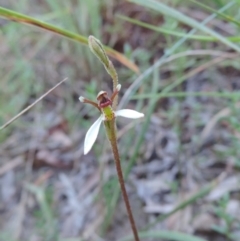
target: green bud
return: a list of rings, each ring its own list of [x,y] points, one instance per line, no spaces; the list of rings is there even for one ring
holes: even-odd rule
[[[105,66],[106,70],[108,68],[109,64],[109,60],[100,41],[93,36],[89,36],[88,41],[89,46],[91,50],[100,60]]]
[[[113,83],[113,92],[115,91],[116,87],[118,84],[118,76],[116,71],[112,63],[109,59],[100,41],[93,36],[89,36],[88,41],[89,47],[92,52],[96,55],[103,64],[108,74],[112,77]],[[118,99],[118,95],[115,96],[113,103],[113,110],[116,110],[117,103]]]

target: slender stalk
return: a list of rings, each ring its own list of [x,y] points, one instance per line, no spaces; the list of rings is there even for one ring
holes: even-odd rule
[[[116,71],[112,63],[108,57],[100,41],[93,36],[89,36],[88,41],[90,49],[98,58],[104,66],[108,74],[112,77],[113,85],[113,93],[110,99],[105,91],[100,91],[97,97],[98,103],[98,110],[100,108],[105,120],[104,123],[108,139],[109,139],[112,149],[116,166],[117,173],[121,190],[122,192],[128,215],[131,225],[134,236],[135,241],[139,241],[138,233],[137,230],[131,209],[128,197],[125,186],[124,181],[118,149],[117,143],[116,132],[115,116],[114,112],[116,109],[118,101],[118,93],[121,87],[118,83],[118,76]],[[80,97],[80,101],[84,102],[83,97]],[[141,112],[138,118],[144,116]],[[96,139],[96,134],[92,136]],[[92,101],[88,101],[89,104]]]
[[[113,85],[113,92],[115,91],[118,84],[118,76],[116,71],[111,61],[109,59],[109,66],[107,70],[107,71],[110,75],[112,77]],[[112,106],[114,111],[116,110],[118,101],[118,95],[116,95],[113,101],[113,102]]]
[[[49,90],[35,101],[15,116],[4,124],[5,125],[0,126],[0,131],[7,127],[10,124],[18,118],[29,110],[33,107],[40,101],[56,88],[63,83],[63,82],[67,80],[67,78],[64,79],[57,84],[52,88]]]
[[[135,241],[140,241],[138,235],[138,233],[134,219],[129,201],[125,186],[124,179],[122,171],[120,158],[118,150],[116,134],[116,131],[115,118],[109,121],[104,121],[104,123],[107,135],[111,145],[113,153],[116,166],[117,173],[119,181],[120,186],[124,200],[126,207],[131,226],[134,236]]]

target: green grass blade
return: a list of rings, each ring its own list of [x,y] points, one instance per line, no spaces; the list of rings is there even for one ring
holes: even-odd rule
[[[164,98],[172,97],[179,98],[192,96],[197,97],[204,97],[202,96],[211,97],[226,98],[233,99],[240,98],[240,92],[169,92],[165,93],[160,93],[155,95],[151,94],[142,94],[133,96],[132,99],[146,99],[157,98],[155,99]]]
[[[202,40],[204,41],[213,40],[215,39],[209,36],[205,36],[195,35],[187,36],[187,34],[183,33],[181,33],[171,30],[165,28],[157,27],[153,25],[140,21],[121,15],[117,15],[119,18],[126,21],[137,25],[154,31],[160,32],[166,34],[175,36],[180,37],[186,37],[186,35],[188,39]]]
[[[138,20],[134,19],[121,15],[117,15],[119,18],[126,21],[137,25],[154,31],[166,34],[171,35],[178,37],[186,37],[189,39],[197,40],[202,41],[209,41],[213,42],[219,40],[214,37],[208,36],[198,35],[194,35],[188,36],[187,33],[182,33],[167,29],[155,26]],[[225,38],[233,42],[240,42],[240,36],[233,36]]]
[[[206,241],[206,239],[201,238],[193,236],[194,235],[185,234],[180,232],[172,231],[148,231],[144,232],[139,232],[139,237],[143,239],[144,238],[154,238],[159,240],[161,239],[165,239],[173,241]],[[119,239],[118,241],[130,241],[135,239],[131,236],[130,236]]]
[[[186,36],[178,40],[171,48],[164,52],[164,55],[156,62],[150,67],[141,74],[127,90],[119,103],[118,107],[121,108],[127,103],[132,95],[136,92],[137,88],[141,86],[146,80],[149,75],[153,72],[155,68],[158,68],[165,63],[167,57],[174,53],[187,39],[187,37],[192,35],[196,33],[196,29],[194,27]],[[214,13],[208,17],[199,24],[203,25],[207,24],[209,22],[214,19],[217,15]],[[233,6],[235,3],[234,1],[230,1],[230,2],[220,9],[219,8],[219,12],[223,12]]]
[[[158,2],[154,0],[128,0],[131,2],[144,6],[161,13],[161,14],[169,16],[192,27],[202,31],[214,37],[220,41],[221,42],[225,44],[229,47],[237,51],[238,52],[240,52],[240,47],[221,35],[207,27],[201,24],[197,21],[172,8],[160,2]]]
[[[186,200],[182,202],[171,211],[156,218],[156,220],[149,224],[143,229],[146,230],[152,227],[158,223],[159,222],[163,221],[178,211],[179,211],[194,203],[198,200],[206,196],[215,188],[218,183],[218,180],[214,180],[209,184],[202,188],[201,189]]]
[[[228,21],[233,23],[240,27],[240,22],[239,22],[230,16],[223,13],[220,13],[216,10],[204,4],[199,1],[193,0],[188,0],[203,8],[211,12],[211,13],[215,13],[219,16],[223,18]]]
[[[27,24],[41,28],[68,38],[70,39],[81,43],[87,45],[88,43],[87,37],[81,36],[83,35],[77,34],[72,32],[55,26],[28,16],[2,7],[0,7],[0,17],[6,18],[6,19],[25,24]],[[105,49],[107,53],[108,54],[112,57],[116,59],[133,71],[138,73],[139,71],[138,67],[124,56],[124,55],[116,51],[111,48],[105,46]]]

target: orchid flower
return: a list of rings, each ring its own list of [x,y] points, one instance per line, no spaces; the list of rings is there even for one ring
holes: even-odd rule
[[[132,110],[128,109],[124,109],[116,111],[117,104],[118,100],[118,94],[122,86],[118,82],[118,76],[116,71],[112,63],[109,59],[105,52],[104,48],[99,40],[92,36],[89,36],[88,41],[89,46],[91,51],[97,56],[104,66],[108,74],[112,77],[113,83],[113,95],[109,98],[106,91],[100,91],[97,96],[97,102],[92,101],[80,96],[79,99],[81,102],[88,103],[92,105],[97,108],[101,112],[100,116],[94,123],[87,132],[84,143],[84,154],[87,154],[91,149],[96,140],[102,121],[104,124],[105,128],[108,139],[111,145],[112,150],[116,166],[116,170],[118,175],[120,185],[124,200],[132,229],[135,241],[139,241],[138,233],[137,229],[132,212],[125,186],[124,181],[124,176],[122,172],[120,156],[118,150],[117,140],[116,121],[115,122],[116,117],[120,116],[134,119],[143,117],[145,114]]]
[[[98,103],[96,103],[81,96],[80,95],[79,100],[82,102],[91,104],[97,108],[101,113],[100,117],[97,119],[89,129],[86,134],[85,140],[84,143],[84,154],[86,155],[91,149],[97,138],[99,132],[100,126],[102,122],[110,121],[119,116],[134,119],[140,118],[144,116],[144,114],[130,109],[125,109],[114,111],[113,112],[112,103],[114,99],[117,95],[121,88],[121,84],[118,84],[115,91],[114,92],[111,97],[112,98],[109,98],[106,91],[100,91],[97,97]]]

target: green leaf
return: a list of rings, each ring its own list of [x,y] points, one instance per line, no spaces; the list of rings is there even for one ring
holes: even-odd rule
[[[229,47],[237,51],[238,52],[240,52],[240,47],[221,35],[207,27],[201,24],[197,21],[170,7],[162,3],[155,0],[130,0],[130,2],[133,2],[140,5],[144,6],[161,13],[161,14],[169,16],[192,27],[202,31],[214,37],[220,41],[221,42],[225,44]]]
[[[227,98],[232,99],[240,97],[240,93],[238,92],[169,92],[165,93],[159,93],[155,95],[151,94],[141,94],[133,96],[132,99],[149,99],[156,98],[156,99],[172,97],[179,98],[191,96],[198,97],[207,96],[205,97],[210,97]]]
[[[202,41],[209,41],[213,42],[218,40],[217,38],[209,36],[197,35],[189,35],[186,33],[182,33],[171,30],[165,28],[159,27],[134,19],[121,15],[116,15],[121,19],[137,25],[154,31],[159,32],[166,34],[171,35],[178,37],[185,37],[189,39],[197,40]],[[233,36],[225,38],[233,42],[240,42],[240,36]]]

